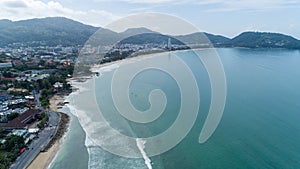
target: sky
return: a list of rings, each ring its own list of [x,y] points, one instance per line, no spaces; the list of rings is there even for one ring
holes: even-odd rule
[[[173,15],[183,19],[196,26],[199,30],[215,34],[223,35],[231,38],[245,31],[275,32],[282,33],[293,36],[300,40],[300,24],[299,20],[300,12],[300,0],[0,0],[0,19],[9,19],[14,21],[34,18],[38,18],[58,16],[66,17],[90,25],[103,27],[118,19],[134,14],[149,12],[156,12]]]

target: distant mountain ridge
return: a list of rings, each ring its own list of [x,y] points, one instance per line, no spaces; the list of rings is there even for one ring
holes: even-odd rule
[[[18,42],[23,43],[37,41],[43,41],[50,45],[56,45],[60,44],[69,45],[83,44],[98,28],[80,23],[67,18],[59,17],[54,17],[52,18],[34,19],[19,21],[14,22],[6,20],[0,20],[0,45],[3,46],[12,43]]]
[[[236,37],[235,37],[228,42],[228,46],[232,46],[233,47],[237,46],[238,47],[259,48],[277,48],[296,49],[300,49],[300,41],[290,36],[289,36],[282,34],[276,33],[256,32],[246,32],[242,33]]]
[[[160,34],[146,28],[131,28],[120,33],[105,29],[88,25],[63,17],[48,17],[50,18],[32,19],[20,21],[0,20],[0,46],[5,46],[14,43],[20,43],[43,42],[49,46],[64,45],[62,46],[79,45],[84,45],[87,40],[96,32],[98,31],[100,37],[103,45],[111,44],[114,42],[118,42],[122,40],[122,43],[144,44],[149,42],[156,43],[167,40],[169,36]],[[231,39],[224,36],[211,34],[203,32],[193,33],[194,34],[175,36],[171,37],[175,44],[180,44],[179,40],[189,45],[202,44],[210,40],[211,44],[217,47],[236,47],[259,48],[277,48],[296,49],[300,49],[300,41],[297,39],[283,34],[275,33],[253,32],[244,32],[237,36]]]

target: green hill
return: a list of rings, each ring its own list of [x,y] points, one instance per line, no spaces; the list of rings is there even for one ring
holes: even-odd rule
[[[254,32],[253,32],[246,32],[242,33],[236,37],[230,40],[227,44],[230,47],[239,47],[258,48],[277,48],[296,49],[300,49],[300,41],[290,36],[285,35],[277,33]]]
[[[48,46],[57,45],[70,45],[83,44],[98,28],[80,23],[67,18],[57,17],[51,17],[53,18],[33,19],[13,22],[8,20],[0,20],[0,45],[3,46],[12,43],[18,43],[16,42],[24,43],[38,41],[45,42]]]
[[[0,20],[0,46],[6,46],[13,43],[29,43],[31,46],[35,44],[38,45],[41,43],[45,45],[52,46],[61,45],[65,46],[76,45],[84,45],[87,41],[89,39],[88,43],[92,45],[110,45],[117,42],[137,44],[154,43],[160,44],[167,43],[168,38],[171,37],[173,44],[180,44],[182,43],[190,45],[206,45],[208,40],[216,47],[236,47],[259,48],[275,48],[300,49],[300,41],[290,36],[277,33],[251,32],[246,32],[242,33],[236,37],[231,39],[223,36],[210,34],[205,32],[201,33],[200,32],[187,35],[173,36],[163,35],[145,28],[131,28],[121,33],[117,33],[113,31],[84,24],[67,18],[59,17],[48,17],[50,18],[32,19],[20,21]],[[93,35],[93,40],[89,38]]]

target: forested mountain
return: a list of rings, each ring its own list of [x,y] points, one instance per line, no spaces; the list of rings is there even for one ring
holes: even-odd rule
[[[109,45],[117,42],[137,44],[154,43],[166,43],[170,36],[173,44],[182,44],[195,45],[207,43],[207,39],[216,47],[237,47],[260,48],[277,48],[300,49],[300,41],[290,36],[277,33],[251,32],[245,32],[231,39],[220,35],[215,35],[203,32],[202,34],[200,32],[187,35],[173,36],[163,35],[145,28],[131,28],[120,33],[105,29],[84,24],[67,18],[59,17],[48,17],[50,18],[32,19],[20,21],[0,20],[0,46],[6,46],[13,43],[42,44],[50,46],[63,45],[63,46],[78,45],[84,45],[87,40],[97,31],[97,36],[94,37],[96,42],[100,40],[102,45]],[[97,37],[101,37],[98,40]]]

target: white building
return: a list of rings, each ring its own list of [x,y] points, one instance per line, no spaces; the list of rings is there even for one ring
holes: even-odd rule
[[[11,62],[7,62],[5,63],[0,63],[0,68],[11,68],[12,67],[12,63]]]

